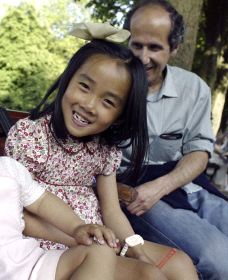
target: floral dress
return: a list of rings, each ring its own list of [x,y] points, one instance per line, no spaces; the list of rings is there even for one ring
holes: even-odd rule
[[[85,223],[95,223],[102,224],[101,214],[97,198],[93,190],[92,186],[97,175],[109,175],[117,170],[120,164],[122,152],[114,146],[111,147],[99,144],[98,138],[94,137],[90,142],[84,143],[70,136],[65,140],[57,140],[50,128],[50,116],[46,116],[34,121],[27,118],[18,121],[10,130],[6,142],[5,151],[6,155],[12,157],[22,163],[32,173],[34,177],[43,187],[59,197],[68,204]],[[46,249],[61,249],[65,246],[47,241],[42,241],[40,246]]]

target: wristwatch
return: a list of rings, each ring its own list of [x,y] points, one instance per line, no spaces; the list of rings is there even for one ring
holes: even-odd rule
[[[136,234],[126,238],[125,240],[125,244],[122,249],[120,253],[120,256],[125,256],[126,253],[129,247],[133,247],[141,244],[142,245],[144,244],[144,240],[143,239],[140,235]]]

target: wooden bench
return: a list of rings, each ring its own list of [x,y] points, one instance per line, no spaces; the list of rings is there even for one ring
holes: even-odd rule
[[[28,112],[18,111],[10,110],[0,107],[0,154],[1,156],[4,155],[4,150],[5,140],[8,132],[11,126],[16,123],[19,119],[24,118],[27,116],[28,116]]]

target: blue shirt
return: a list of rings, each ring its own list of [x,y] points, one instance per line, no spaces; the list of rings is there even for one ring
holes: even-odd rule
[[[203,80],[193,73],[177,67],[167,66],[167,75],[159,92],[154,94],[148,94],[147,101],[147,108],[149,139],[149,151],[146,163],[153,164],[162,163],[179,159],[184,155],[194,151],[207,151],[210,155],[213,150],[213,146],[214,138],[211,125],[211,96],[210,89]],[[131,148],[123,150],[123,162],[128,162],[129,157],[131,152]]]
[[[207,151],[210,155],[213,149],[214,138],[211,123],[211,93],[209,87],[200,77],[193,73],[177,67],[167,66],[166,71],[166,76],[161,88],[158,93],[148,93],[147,101],[147,105],[149,140],[149,149],[145,164],[162,164],[171,161],[180,160],[186,154],[196,151]],[[123,155],[122,166],[128,165],[131,151],[131,147],[123,150]]]

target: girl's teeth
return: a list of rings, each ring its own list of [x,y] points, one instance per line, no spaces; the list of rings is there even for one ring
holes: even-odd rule
[[[80,121],[81,122],[88,124],[89,122],[77,114],[75,112],[74,117]]]

